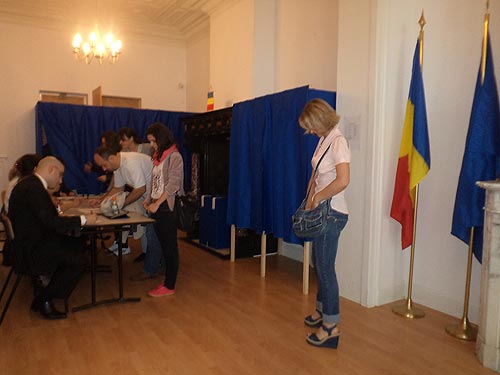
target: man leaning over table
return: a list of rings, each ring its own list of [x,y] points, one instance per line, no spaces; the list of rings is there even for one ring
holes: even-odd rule
[[[135,152],[119,152],[105,146],[101,146],[95,151],[94,160],[104,171],[113,171],[114,175],[114,187],[105,194],[100,201],[107,197],[123,191],[126,185],[130,186],[133,190],[125,197],[124,209],[146,215],[146,212],[142,204],[150,183],[152,167],[153,166],[151,157],[141,153]],[[141,238],[141,245],[144,251],[147,245],[146,257],[143,270],[138,274],[131,277],[133,281],[145,280],[150,278],[154,278],[158,274],[161,257],[161,247],[152,225],[147,225],[146,227],[140,226],[134,234],[134,238]],[[123,232],[121,238],[123,248],[129,232]],[[127,254],[131,251],[127,246],[121,254]],[[111,247],[118,255],[118,244],[113,244],[116,248]]]
[[[38,312],[44,317],[50,319],[61,319],[66,318],[66,314],[58,311],[53,305],[53,298],[67,298],[78,282],[85,269],[87,262],[83,252],[83,244],[81,238],[71,237],[66,233],[87,224],[96,223],[96,215],[66,216],[59,216],[47,189],[58,189],[64,172],[64,166],[57,158],[50,156],[42,159],[38,164],[33,174],[21,179],[15,187],[10,198],[9,218],[11,219],[14,231],[15,259],[16,269],[21,272],[36,275],[51,275],[50,281],[46,287],[41,289],[35,297],[31,306],[32,310]]]

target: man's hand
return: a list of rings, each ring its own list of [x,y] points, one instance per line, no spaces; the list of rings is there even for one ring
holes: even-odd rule
[[[101,198],[92,198],[88,200],[88,203],[90,207],[100,207],[102,200]]]
[[[90,214],[85,215],[87,221],[86,222],[87,225],[92,225],[96,223],[97,219],[97,215],[91,211]]]
[[[79,207],[81,204],[81,199],[79,198],[74,198],[76,199],[66,201],[62,200],[59,201],[59,205],[60,211],[64,212],[71,208],[75,207]]]

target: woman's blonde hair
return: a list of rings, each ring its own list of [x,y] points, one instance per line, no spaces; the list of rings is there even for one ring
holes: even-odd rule
[[[306,133],[311,133],[311,130],[319,130],[328,131],[334,128],[339,123],[340,119],[335,110],[325,101],[321,99],[315,98],[308,102],[304,108],[299,118],[299,123],[302,128],[306,130]]]

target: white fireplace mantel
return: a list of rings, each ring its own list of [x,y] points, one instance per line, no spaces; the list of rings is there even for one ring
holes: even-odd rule
[[[486,190],[486,194],[484,218],[484,231],[481,276],[479,317],[478,333],[476,344],[476,354],[479,360],[484,366],[494,370],[500,373],[500,182],[492,181],[481,181],[476,184]]]

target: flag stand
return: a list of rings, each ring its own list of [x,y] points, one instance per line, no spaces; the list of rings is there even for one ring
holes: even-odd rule
[[[418,183],[415,187],[415,207],[414,211],[413,234],[413,238],[411,246],[409,271],[408,290],[406,302],[404,305],[396,306],[392,308],[392,312],[397,315],[411,319],[419,318],[423,318],[425,316],[425,312],[422,310],[413,306],[411,297],[412,291],[413,270],[414,264],[414,251],[415,247],[416,227],[417,220],[418,200],[418,194],[419,186]]]
[[[471,272],[473,256],[474,232],[474,228],[473,225],[470,229],[469,239],[468,258],[466,277],[466,282],[463,313],[460,323],[456,324],[450,324],[445,326],[445,329],[448,334],[462,340],[475,341],[477,336],[477,327],[471,324],[468,319],[468,311],[470,295]],[[489,0],[487,0],[486,7],[486,11],[484,19],[484,24],[483,31],[484,29],[480,69],[481,75],[481,86],[484,82],[486,67],[488,45],[489,15]]]
[[[447,333],[456,338],[463,340],[471,341],[475,341],[477,336],[477,327],[470,323],[467,316],[468,312],[470,292],[471,272],[472,267],[473,251],[474,227],[471,227],[470,231],[469,246],[468,258],[465,293],[464,302],[463,315],[460,323],[456,324],[452,324],[446,325],[445,329]]]
[[[413,306],[411,297],[412,293],[413,272],[414,264],[414,259],[416,236],[417,215],[418,207],[418,201],[419,185],[418,182],[415,186],[413,221],[413,229],[410,256],[409,276],[407,297],[405,305],[395,306],[391,309],[393,313],[410,319],[423,318],[426,313],[422,310]],[[421,16],[418,22],[420,26],[419,41],[420,48],[419,53],[419,61],[420,69],[422,69],[423,63],[423,55],[424,33],[423,29],[426,23],[424,16],[423,9]]]

